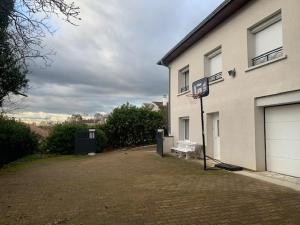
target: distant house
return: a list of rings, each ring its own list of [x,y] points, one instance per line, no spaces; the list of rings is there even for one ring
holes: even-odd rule
[[[167,95],[164,95],[162,101],[154,101],[150,103],[143,103],[143,106],[146,107],[150,108],[152,111],[156,111],[156,112],[162,109],[167,107],[168,103]]]
[[[110,114],[104,113],[96,113],[94,116],[94,122],[98,124],[104,124],[106,121],[109,115]]]
[[[238,165],[249,169],[262,171],[266,170],[300,177],[300,28],[300,0],[226,0],[218,7],[157,63],[169,68],[169,127],[170,135],[174,136],[175,143],[179,140],[189,140],[202,144],[199,101],[187,96],[191,91],[191,86],[194,81],[207,76],[210,84],[210,95],[204,98],[206,142],[209,156],[227,163]]]
[[[143,107],[146,107],[152,110],[152,111],[156,111],[156,112],[160,110],[163,106],[163,102],[152,102],[150,103],[146,103],[142,104],[145,106]]]
[[[68,121],[66,122],[75,123],[84,124],[92,126],[93,125],[100,124],[104,124],[106,121],[109,115],[110,114],[102,113],[97,113],[93,116],[95,117],[88,116],[84,116],[80,114],[74,114],[66,120]]]

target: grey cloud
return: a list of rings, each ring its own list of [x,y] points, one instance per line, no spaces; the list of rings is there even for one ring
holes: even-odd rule
[[[63,113],[109,111],[120,104],[128,101],[135,104],[140,104],[147,101],[158,100],[168,91],[167,79],[168,73],[166,68],[155,65],[159,58],[175,44],[214,8],[222,1],[218,0],[208,0],[204,1],[191,0],[187,1],[175,0],[154,0],[150,1],[132,0],[113,0],[109,1],[103,0],[78,0],[77,4],[81,6],[82,20],[76,28],[59,20],[54,20],[58,30],[56,34],[46,39],[48,47],[54,49],[57,53],[53,58],[52,67],[42,68],[38,65],[33,66],[30,76],[31,86],[26,103],[26,111],[42,111],[56,113]]]

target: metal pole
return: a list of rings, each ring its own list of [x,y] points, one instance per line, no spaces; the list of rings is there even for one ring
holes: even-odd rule
[[[203,119],[204,115],[203,106],[202,97],[200,97],[201,114],[201,118],[202,132],[202,139],[203,147],[204,163],[204,170],[206,170],[206,155],[205,140],[204,125],[204,117]]]

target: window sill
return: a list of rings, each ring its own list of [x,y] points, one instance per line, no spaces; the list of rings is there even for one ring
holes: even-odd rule
[[[258,68],[260,68],[273,63],[286,59],[287,59],[287,55],[283,55],[285,56],[282,56],[278,58],[262,63],[254,66],[252,66],[246,69],[245,72],[248,72],[254,70]]]
[[[211,82],[209,82],[209,85],[211,85],[224,81],[224,78],[222,78]]]
[[[186,94],[190,92],[190,90],[188,90],[177,94],[177,96],[185,95]]]

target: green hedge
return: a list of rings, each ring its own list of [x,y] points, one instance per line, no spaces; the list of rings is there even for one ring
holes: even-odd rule
[[[1,116],[0,119],[0,167],[5,164],[27,155],[31,154],[38,149],[38,139],[35,134],[31,132],[30,128],[23,124],[14,120],[5,118]]]
[[[108,139],[104,131],[100,128],[97,128],[96,126],[96,134],[97,148],[97,152],[101,152],[106,148],[108,143]]]
[[[72,154],[74,153],[75,145],[75,136],[78,131],[87,129],[85,125],[75,124],[69,124],[65,123],[67,124],[59,124],[54,126],[49,135],[47,139],[47,148],[50,153],[63,154]]]
[[[54,127],[50,133],[46,141],[46,146],[47,150],[51,153],[60,154],[74,154],[75,146],[75,141],[76,133],[78,132],[87,130],[89,128],[87,125],[81,124],[63,123],[65,124],[59,124],[55,126]],[[98,128],[96,129],[97,151],[98,152],[102,152],[103,150],[106,146],[107,142],[107,138],[104,132]]]
[[[109,145],[113,147],[136,146],[146,144],[154,143],[155,141],[156,130],[163,127],[163,118],[162,114],[158,112],[154,112],[150,109],[146,107],[141,107],[141,108],[131,105],[127,103],[121,106],[122,107],[115,108],[111,114],[108,118],[104,127],[107,136],[109,141]]]

